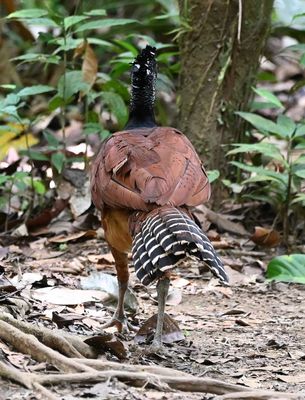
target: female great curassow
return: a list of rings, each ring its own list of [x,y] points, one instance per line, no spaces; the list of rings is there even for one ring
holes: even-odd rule
[[[165,302],[169,286],[169,277],[172,269],[188,256],[192,256],[205,263],[222,282],[226,283],[228,279],[221,262],[207,237],[193,219],[188,207],[198,205],[208,200],[210,195],[210,186],[201,162],[191,143],[180,131],[170,127],[160,127],[156,125],[153,108],[155,97],[156,67],[155,48],[148,46],[135,58],[131,72],[132,90],[129,120],[124,130],[114,134],[103,143],[92,165],[91,182],[92,198],[95,205],[102,213],[102,221],[105,232],[105,236],[115,260],[119,290],[118,306],[111,322],[104,326],[116,325],[120,331],[129,325],[124,312],[124,296],[127,288],[129,276],[127,254],[131,249],[136,275],[143,284],[148,285],[158,279],[158,319],[153,345],[161,347]]]

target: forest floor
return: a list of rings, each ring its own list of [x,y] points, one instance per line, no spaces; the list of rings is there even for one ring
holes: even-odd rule
[[[112,347],[92,343],[99,351],[101,359],[118,362],[118,368],[123,363],[162,366],[189,373],[195,376],[212,378],[254,389],[271,389],[277,391],[295,393],[305,398],[305,326],[304,285],[265,282],[264,278],[265,260],[270,259],[270,251],[238,250],[234,249],[221,250],[221,254],[234,268],[227,267],[231,282],[229,287],[220,286],[216,280],[208,275],[199,273],[197,265],[191,262],[174,271],[166,312],[177,321],[186,339],[166,345],[166,354],[158,353],[146,354],[147,344],[134,344],[134,334],[117,334],[112,327],[107,330],[116,344]],[[17,319],[40,327],[44,326],[62,332],[91,337],[101,333],[99,327],[111,317],[116,288],[115,279],[107,279],[114,271],[113,261],[103,240],[95,238],[73,238],[70,234],[70,240],[64,246],[47,238],[23,239],[2,238],[0,289],[0,316],[8,312]],[[148,385],[137,389],[114,378],[103,383],[64,384],[48,388],[61,399],[188,399],[215,399],[219,397],[211,394],[182,392],[173,390],[164,392],[160,387]],[[156,312],[155,287],[145,288],[137,282],[131,266],[131,287],[133,291],[128,297],[128,304],[133,311],[129,313],[130,321],[137,327]],[[0,342],[1,360],[19,370],[31,373],[54,374],[58,369],[46,362],[35,360],[24,351],[18,351],[2,338]],[[45,399],[44,395],[5,380],[0,380],[0,399]],[[237,239],[227,236],[225,240],[237,243]],[[94,286],[104,289],[98,293]]]

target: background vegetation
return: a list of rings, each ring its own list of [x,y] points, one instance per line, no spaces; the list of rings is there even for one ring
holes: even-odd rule
[[[160,124],[178,126],[194,140],[196,147],[210,167],[210,178],[218,181],[218,190],[214,192],[218,206],[225,210],[235,210],[239,203],[242,216],[249,229],[258,224],[280,232],[285,246],[302,245],[305,235],[304,219],[305,139],[304,109],[305,19],[300,1],[276,1],[272,10],[272,1],[260,1],[259,13],[252,11],[257,2],[230,2],[230,8],[223,10],[217,0],[207,12],[206,5],[190,1],[107,1],[99,2],[43,0],[3,2],[0,74],[1,91],[0,106],[0,160],[0,230],[12,233],[23,226],[25,235],[33,229],[47,224],[61,211],[67,198],[61,183],[71,170],[87,171],[89,161],[100,141],[124,126],[128,117],[128,93],[130,63],[141,47],[148,43],[157,47],[159,68],[158,84],[157,119]],[[211,37],[211,27],[215,18],[221,32],[228,32],[219,38]],[[211,54],[207,49],[215,44],[219,46],[212,64],[205,68]],[[200,25],[196,19],[197,7],[202,7],[206,12],[204,22]],[[189,97],[198,81],[198,74],[205,75],[192,102]],[[256,39],[249,34],[255,29]],[[188,109],[187,104],[193,104],[192,111]],[[226,18],[219,18],[225,12]]]

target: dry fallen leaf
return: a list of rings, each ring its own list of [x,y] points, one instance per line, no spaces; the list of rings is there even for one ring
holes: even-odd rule
[[[101,333],[101,334],[89,338],[83,341],[87,344],[91,346],[100,353],[104,353],[105,351],[109,351],[114,354],[114,355],[120,359],[126,359],[127,357],[127,350],[123,342],[116,338],[113,334],[109,333]]]
[[[109,299],[109,294],[96,290],[86,290],[72,289],[61,287],[47,287],[42,289],[31,290],[31,295],[34,299],[48,303],[60,305],[75,305],[84,303],[89,302],[103,302]]]
[[[256,225],[254,234],[251,237],[251,239],[255,244],[266,247],[274,247],[280,244],[281,240],[281,238],[279,232],[275,231],[275,230],[257,226]]]
[[[242,236],[248,236],[249,234],[246,230],[240,223],[236,223],[229,220],[228,216],[220,214],[208,209],[206,206],[202,205],[196,207],[196,211],[203,213],[206,218],[213,223],[218,226],[219,229]]]
[[[287,383],[296,384],[305,382],[305,373],[300,373],[302,374],[292,375],[285,376],[279,375],[277,377],[278,379]]]
[[[102,264],[114,264],[115,261],[114,260],[112,253],[108,252],[110,253],[95,255],[95,254],[87,256],[89,261],[93,263]]]
[[[181,303],[182,299],[182,291],[177,288],[171,288],[167,297],[166,302],[167,305],[175,306]]]
[[[179,279],[175,279],[171,281],[172,286],[176,288],[181,288],[186,286],[190,284],[190,281],[184,278],[177,278]]]
[[[98,70],[98,61],[96,56],[91,46],[87,43],[86,46],[83,62],[82,66],[82,70],[83,80],[91,87],[94,83],[95,82]]]
[[[90,289],[101,290],[107,293],[112,297],[118,301],[119,291],[118,282],[116,277],[112,275],[106,273],[100,272],[92,272],[89,276],[85,277],[81,277],[80,284],[83,289]],[[128,307],[133,311],[136,311],[138,306],[138,302],[136,297],[132,290],[129,287],[126,292],[124,300],[124,304]]]
[[[167,314],[165,312],[164,316],[164,320],[162,336],[162,343],[171,343],[182,340],[185,338],[179,327],[176,321]],[[141,327],[137,333],[134,339],[136,343],[144,343],[148,340],[152,339],[154,333],[156,328],[157,320],[157,314],[155,314],[147,320]]]
[[[82,237],[94,237],[96,236],[96,232],[93,230],[90,230],[86,231],[73,233],[69,235],[60,235],[49,239],[49,242],[54,243],[63,243],[76,240]]]

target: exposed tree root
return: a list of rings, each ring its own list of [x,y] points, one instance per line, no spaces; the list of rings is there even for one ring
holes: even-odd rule
[[[79,349],[84,349],[80,343],[81,339],[75,340],[75,336],[70,342],[71,335],[67,335],[63,338],[56,332],[46,328],[42,328],[18,321],[10,316],[0,313],[0,338],[20,352],[28,354],[34,359],[40,362],[48,362],[61,371],[57,374],[41,374],[22,372],[0,360],[0,377],[14,381],[27,388],[39,392],[48,400],[59,400],[57,396],[44,386],[64,384],[102,382],[115,378],[130,385],[137,387],[149,386],[164,391],[172,390],[207,393],[218,395],[217,399],[222,400],[244,399],[249,400],[269,400],[300,399],[299,395],[269,391],[255,391],[246,387],[213,379],[195,377],[191,375],[164,367],[121,364],[101,360],[85,359]]]
[[[266,391],[262,390],[252,390],[248,392],[238,392],[227,394],[222,396],[218,396],[215,400],[287,400],[292,399],[297,400],[301,400],[303,399],[303,395],[299,395],[286,393]]]
[[[41,342],[47,346],[69,357],[75,357],[96,358],[97,354],[90,346],[83,342],[81,338],[74,335],[69,334],[63,331],[59,333],[54,330],[48,329],[44,327],[39,327],[35,325],[25,322],[17,320],[8,314],[0,312],[0,320],[4,321],[15,327],[25,333],[33,335]]]
[[[155,365],[151,366],[141,365],[120,364],[120,371],[129,371],[133,372],[136,370],[139,372],[145,372],[165,376],[173,376],[173,370],[169,368],[156,366]],[[99,371],[112,370],[116,370],[118,367],[118,363],[109,361],[98,360],[80,359],[73,359],[76,361],[91,367]],[[190,375],[181,371],[175,370],[175,376],[189,377]]]
[[[0,338],[14,347],[14,348],[23,353],[28,354],[37,361],[42,362],[47,362],[55,366],[60,370],[63,370],[67,372],[84,371],[90,371],[94,370],[90,367],[80,364],[50,348],[41,343],[34,335],[26,334],[3,320],[0,320]]]

